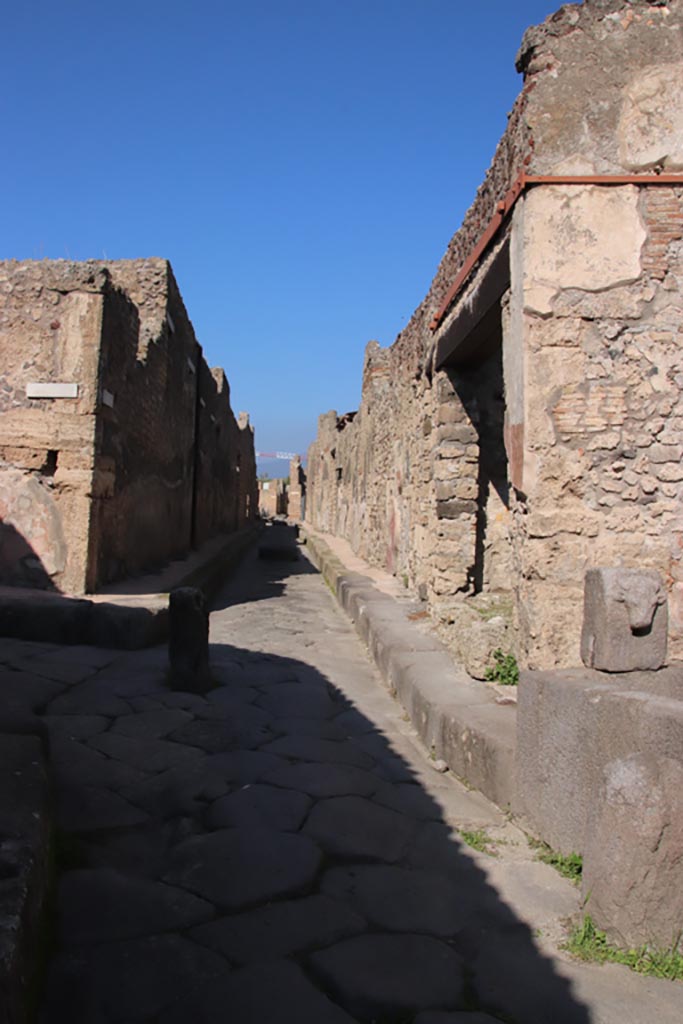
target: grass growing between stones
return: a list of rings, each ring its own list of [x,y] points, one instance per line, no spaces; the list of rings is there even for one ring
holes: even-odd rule
[[[670,980],[683,980],[683,955],[679,950],[680,934],[669,949],[660,949],[646,945],[632,949],[623,949],[611,944],[604,933],[596,927],[590,915],[586,915],[581,923],[573,929],[564,948],[574,956],[584,961],[603,963],[609,962],[621,964],[640,974]]]
[[[459,835],[465,844],[477,851],[493,856],[498,856],[491,839],[484,829],[472,830],[474,831],[463,830],[459,830]]]
[[[537,859],[551,866],[563,876],[578,885],[582,875],[582,857],[576,853],[571,853],[567,855],[563,855],[555,851],[545,842],[527,836],[528,845],[536,851]]]
[[[506,654],[498,647],[493,653],[494,664],[486,669],[486,680],[496,682],[502,685],[516,686],[519,681],[519,669],[517,661],[514,655],[510,653]]]

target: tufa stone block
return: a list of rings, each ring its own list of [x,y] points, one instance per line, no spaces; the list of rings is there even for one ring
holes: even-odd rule
[[[660,669],[666,662],[668,616],[665,590],[659,574],[654,570],[615,568],[591,569],[586,573],[584,591],[584,615],[581,642],[581,659],[587,667],[610,672],[623,672]]]
[[[197,693],[206,693],[211,687],[208,651],[209,627],[209,615],[206,600],[201,590],[191,587],[180,587],[171,591],[169,601],[169,657],[171,682],[172,688]]]

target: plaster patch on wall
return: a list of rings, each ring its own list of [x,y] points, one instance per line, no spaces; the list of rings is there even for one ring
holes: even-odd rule
[[[636,281],[641,273],[640,252],[647,235],[637,210],[638,192],[637,187],[553,186],[534,188],[526,198],[523,223],[525,260],[524,271],[524,306],[529,311],[549,316],[552,312],[552,298],[561,289],[574,288],[589,291],[599,291]]]
[[[675,170],[683,168],[683,64],[666,64],[650,68],[638,75],[626,90],[618,126],[618,136],[621,158],[625,166],[633,170],[643,170],[657,166]]]

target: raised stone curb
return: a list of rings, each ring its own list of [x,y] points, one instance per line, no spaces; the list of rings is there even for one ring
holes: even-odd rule
[[[50,592],[4,587],[0,592],[0,636],[70,645],[79,644],[135,650],[164,642],[168,633],[168,591],[178,587],[195,587],[202,590],[208,601],[213,597],[245,550],[256,538],[263,527],[259,522],[236,533],[217,539],[206,547],[205,557],[200,551],[184,562],[174,565],[154,579],[154,584],[145,590],[144,578],[124,582],[92,598],[75,598]],[[130,582],[131,592],[125,592],[126,582]]]
[[[408,617],[414,606],[402,606],[393,598],[377,589],[369,578],[360,573],[350,571],[322,539],[303,527],[303,534],[309,555],[364,641],[387,686],[404,707],[425,746],[457,775],[504,809],[515,804],[516,708],[512,705],[499,705],[493,692],[459,668],[439,641],[419,629]]]

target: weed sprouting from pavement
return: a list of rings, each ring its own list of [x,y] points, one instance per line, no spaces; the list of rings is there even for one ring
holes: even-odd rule
[[[554,850],[546,843],[528,836],[527,840],[530,847],[536,851],[537,859],[553,867],[559,874],[577,884],[581,881],[583,864],[581,856],[573,852],[567,855],[561,854]]]
[[[573,929],[564,948],[573,955],[581,960],[602,963],[608,962],[621,964],[640,974],[671,980],[683,980],[683,956],[679,948],[681,938],[680,934],[666,950],[645,944],[638,948],[624,949],[611,944],[605,933],[597,928],[590,915],[585,915],[584,920]]]

